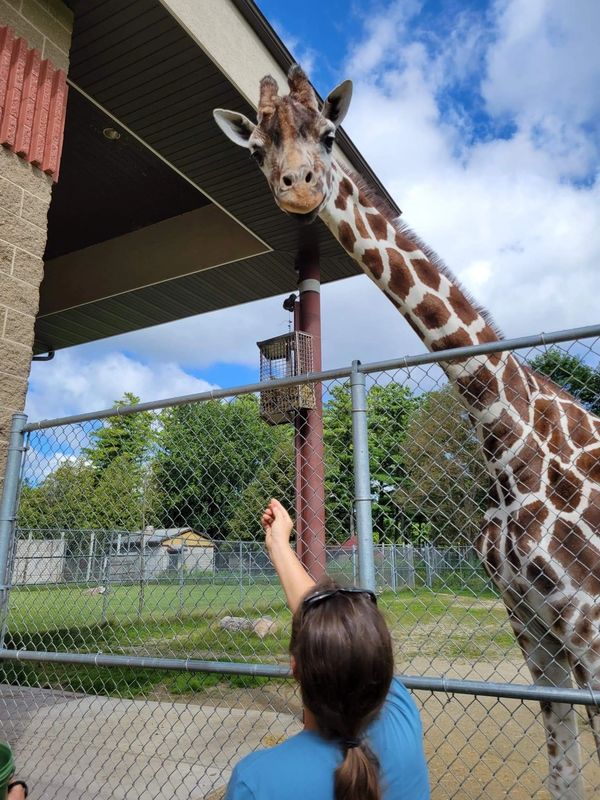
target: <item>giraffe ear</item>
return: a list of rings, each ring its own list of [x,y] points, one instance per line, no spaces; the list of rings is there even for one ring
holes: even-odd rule
[[[249,146],[249,140],[256,126],[247,117],[240,113],[221,109],[214,109],[213,114],[215,121],[228,138],[236,144],[246,148]]]
[[[322,111],[323,116],[333,122],[337,129],[345,117],[349,107],[352,95],[352,81],[346,80],[334,89],[328,96],[324,104]]]

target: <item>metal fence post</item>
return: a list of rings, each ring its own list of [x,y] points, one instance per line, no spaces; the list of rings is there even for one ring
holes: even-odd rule
[[[397,548],[397,543],[393,543],[391,546],[391,588],[394,593],[398,592],[397,591],[397,564],[396,566],[397,556],[396,552]]]
[[[11,578],[10,574],[14,539],[21,471],[24,452],[24,427],[27,421],[26,414],[15,414],[12,418],[12,422],[9,440],[0,512],[0,612],[1,618],[0,649],[3,649],[8,619],[8,607]]]
[[[139,586],[138,609],[138,618],[142,616],[144,608],[145,573],[145,544],[142,534],[142,539],[140,547],[139,576]]]
[[[179,587],[179,606],[180,614],[183,609],[184,603],[184,550],[183,545],[178,555]]]
[[[239,561],[239,584],[240,600],[239,599],[240,608],[243,604],[244,595],[243,582],[243,545],[240,540],[239,547],[239,551],[238,555]]]
[[[111,578],[111,569],[110,550],[103,560],[103,579],[102,584],[104,587],[102,609],[102,625],[106,624],[109,601]]]
[[[351,390],[354,475],[355,502],[359,565],[359,581],[362,588],[376,590],[373,547],[372,504],[368,444],[366,379],[364,374],[358,371],[359,361],[353,361],[350,382]]]

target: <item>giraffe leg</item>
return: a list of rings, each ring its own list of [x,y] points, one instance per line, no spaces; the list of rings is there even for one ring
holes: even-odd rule
[[[570,704],[542,701],[541,705],[549,762],[548,790],[553,800],[584,800],[583,782],[581,774],[581,757],[578,735],[576,713]],[[562,644],[548,631],[541,630],[539,625],[532,617],[526,622],[518,618],[526,614],[516,614],[513,609],[510,614],[511,622],[535,684],[549,686],[568,688],[572,687],[571,672],[568,656]]]
[[[589,663],[584,663],[589,660],[586,657],[585,661],[575,659],[572,663],[572,668],[579,688],[600,691],[600,664],[597,662],[590,666]],[[594,738],[597,756],[600,762],[600,708],[596,706],[586,706],[586,710]],[[587,652],[584,656],[590,656]]]

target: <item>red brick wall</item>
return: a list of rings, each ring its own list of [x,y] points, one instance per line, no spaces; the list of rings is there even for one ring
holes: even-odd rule
[[[29,47],[23,38],[17,37],[13,29],[7,26],[0,26],[0,143],[56,180],[58,176],[63,137],[67,95],[66,73],[61,69],[56,69],[49,59],[42,60],[39,50]]]

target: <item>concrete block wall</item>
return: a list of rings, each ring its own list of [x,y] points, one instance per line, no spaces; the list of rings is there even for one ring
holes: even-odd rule
[[[53,179],[6,147],[0,147],[0,486],[3,479],[9,426],[12,414],[23,410],[29,377],[34,333],[34,325],[39,303],[39,288],[43,275],[43,258],[47,235],[47,214],[51,199]],[[59,0],[0,0],[0,26],[9,25],[16,35],[25,39],[29,47],[38,49],[44,59],[50,59],[56,68],[67,70],[73,19],[71,10]]]
[[[0,24],[9,26],[32,47],[40,51],[42,59],[50,59],[56,68],[68,70],[69,53],[73,23],[73,15],[69,8],[60,0],[0,0]]]

